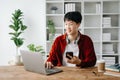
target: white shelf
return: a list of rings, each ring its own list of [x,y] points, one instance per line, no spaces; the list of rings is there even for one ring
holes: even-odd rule
[[[103,15],[120,15],[120,13],[103,13]]]
[[[102,14],[99,13],[87,13],[83,14],[88,16],[91,15],[91,16],[94,15],[92,16],[97,15],[95,16],[100,15]]]
[[[114,26],[110,27],[103,27],[103,29],[120,29],[120,27],[118,26]]]
[[[55,29],[63,29],[63,27],[55,27]],[[48,27],[47,28],[48,30]]]
[[[46,23],[48,19],[52,19],[55,24],[56,34],[63,34],[65,30],[64,27],[64,16],[66,8],[65,5],[70,3],[74,3],[75,5],[75,10],[81,12],[83,18],[82,23],[80,27],[80,32],[89,36],[90,36],[93,41],[94,46],[96,55],[97,55],[97,59],[101,59],[103,56],[107,57],[111,56],[115,56],[119,57],[115,59],[118,61],[115,61],[120,63],[120,0],[46,0]],[[104,44],[113,44],[113,49],[115,53],[116,54],[104,54],[103,47]],[[47,40],[48,39],[46,36],[46,52],[48,53],[50,49],[51,45],[51,41]],[[110,40],[103,41],[103,34],[105,33],[109,33],[110,35]],[[59,9],[55,12],[57,13],[52,13],[52,11],[50,10],[52,6],[55,6]],[[109,23],[107,23],[103,21],[104,17],[106,17],[110,18],[107,22]],[[48,29],[47,26],[46,29]],[[47,31],[46,33],[48,34]]]
[[[63,16],[65,14],[46,14],[46,16]]]
[[[100,29],[100,27],[84,27],[84,29]]]
[[[102,0],[84,0],[84,2],[100,2]]]
[[[114,54],[103,54],[103,56],[118,56],[120,54],[116,53]]]
[[[100,40],[96,41],[98,40],[94,40],[93,43],[99,43],[100,45],[101,41]]]
[[[71,0],[67,0],[63,2],[68,2],[66,3],[71,2],[75,2],[73,3],[79,2],[83,2],[79,0],[73,0],[69,1]]]
[[[120,1],[118,0],[103,0],[105,3],[105,1],[110,2]]]
[[[104,42],[108,42],[115,43],[119,43],[120,41],[118,40],[113,40],[109,41],[102,41]]]
[[[63,1],[61,0],[47,0],[46,3],[63,3]]]

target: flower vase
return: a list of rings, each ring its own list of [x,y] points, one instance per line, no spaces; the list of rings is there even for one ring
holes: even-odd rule
[[[56,14],[56,10],[51,10],[52,12],[52,14]]]
[[[19,53],[18,47],[16,47],[16,51],[15,60],[15,65],[21,65],[22,63],[21,59],[21,55]]]
[[[15,65],[20,65],[21,63],[21,56],[20,55],[16,55],[15,58]]]
[[[49,39],[51,42],[54,38],[54,34],[49,34]]]

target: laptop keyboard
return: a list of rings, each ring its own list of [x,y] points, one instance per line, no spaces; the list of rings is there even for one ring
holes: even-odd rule
[[[55,68],[49,69],[46,68],[46,72],[48,73],[52,73],[60,71],[60,70]]]

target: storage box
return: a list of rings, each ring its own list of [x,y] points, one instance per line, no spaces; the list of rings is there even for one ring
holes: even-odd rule
[[[103,44],[103,52],[113,52],[113,44]]]
[[[102,37],[103,39],[103,41],[111,41],[111,33],[103,33]]]

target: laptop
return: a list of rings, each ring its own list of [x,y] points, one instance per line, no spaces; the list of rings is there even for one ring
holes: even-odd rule
[[[37,52],[29,52],[31,51],[20,50],[20,51],[22,58],[25,70],[37,73],[48,75],[60,72],[62,72],[62,70],[61,69],[55,68],[49,69],[45,68],[44,61],[41,53]]]

